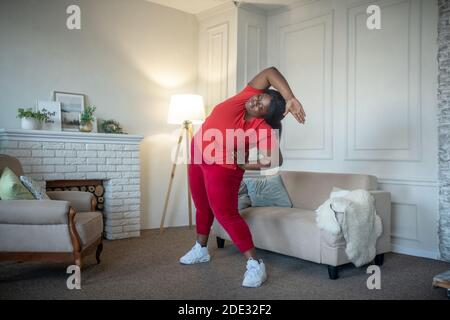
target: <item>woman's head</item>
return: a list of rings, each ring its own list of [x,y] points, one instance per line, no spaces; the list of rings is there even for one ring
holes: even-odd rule
[[[268,89],[263,93],[255,95],[248,100],[246,104],[246,110],[249,115],[255,118],[263,118],[272,128],[281,130],[281,121],[284,117],[286,102],[282,95],[277,91]]]
[[[271,89],[267,89],[263,93],[252,96],[246,103],[245,107],[248,114],[255,118],[262,118],[267,120],[273,118],[281,120],[284,112],[286,103],[285,100],[279,92]]]

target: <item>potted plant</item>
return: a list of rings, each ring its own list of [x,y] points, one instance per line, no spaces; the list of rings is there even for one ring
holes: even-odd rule
[[[93,128],[93,121],[95,120],[94,113],[97,107],[93,106],[86,106],[80,116],[80,131],[85,132],[91,132]]]
[[[40,130],[44,121],[47,121],[51,119],[51,117],[55,115],[55,112],[49,112],[48,110],[44,109],[36,111],[33,111],[32,108],[19,108],[17,117],[21,119],[21,125],[22,129],[31,130]]]
[[[105,120],[101,123],[101,127],[104,133],[123,134],[124,134],[123,130],[120,124],[116,121],[111,119],[112,120]]]

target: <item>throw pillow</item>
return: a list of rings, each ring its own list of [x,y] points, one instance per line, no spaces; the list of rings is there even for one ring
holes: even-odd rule
[[[276,175],[277,176],[273,176],[265,178],[244,178],[244,181],[247,187],[249,196],[251,200],[251,205],[254,207],[293,207],[286,190],[284,186],[280,176]]]
[[[31,192],[35,199],[40,200],[50,200],[50,199],[46,193],[46,190],[38,183],[30,177],[24,176],[20,176],[20,180],[27,189]]]
[[[248,191],[245,183],[242,180],[240,187],[238,195],[238,210],[242,210],[251,206],[251,200],[248,194]]]
[[[35,199],[29,190],[23,186],[19,179],[12,170],[7,167],[5,167],[2,174],[0,178],[0,198],[3,200],[33,200]]]

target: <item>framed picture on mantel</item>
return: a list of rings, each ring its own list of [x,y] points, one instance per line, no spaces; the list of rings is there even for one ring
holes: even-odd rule
[[[79,131],[79,127],[80,123],[79,120],[81,112],[84,110],[85,104],[85,96],[82,94],[65,92],[55,91],[53,93],[53,100],[61,103],[61,125],[63,131]]]
[[[44,130],[55,131],[61,131],[61,106],[60,102],[55,101],[51,101],[37,100],[37,110],[39,111],[43,111],[44,109],[53,114],[48,121],[44,121],[42,129]]]

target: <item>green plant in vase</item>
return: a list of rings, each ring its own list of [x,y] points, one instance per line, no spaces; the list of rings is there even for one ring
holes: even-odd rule
[[[112,120],[105,120],[101,123],[101,127],[104,133],[121,134],[125,134],[120,124],[116,121],[111,119]]]
[[[45,109],[39,110],[34,112],[32,108],[19,108],[17,117],[21,119],[21,125],[22,129],[33,130],[38,130],[42,128],[42,123],[51,120],[52,116],[55,116],[56,112],[50,112],[44,108]]]
[[[80,131],[85,132],[91,132],[93,128],[93,121],[95,120],[94,113],[96,111],[96,107],[94,106],[86,106],[80,115]]]

